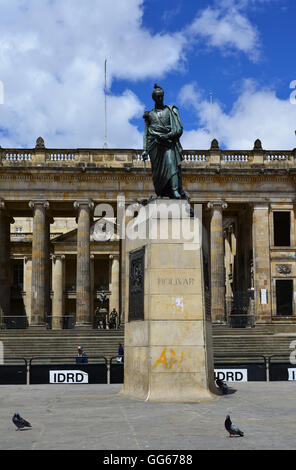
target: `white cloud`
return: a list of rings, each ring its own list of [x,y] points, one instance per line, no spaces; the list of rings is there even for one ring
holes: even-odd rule
[[[108,57],[108,79],[109,89],[113,79],[127,79],[131,81],[151,77],[161,77],[178,66],[185,41],[182,33],[168,34],[152,34],[142,26],[143,0],[83,0],[42,0],[0,0],[0,71],[5,93],[5,104],[0,106],[0,145],[5,146],[33,146],[38,135],[43,135],[48,146],[74,147],[78,146],[101,147],[104,142],[104,59]],[[142,137],[136,127],[130,124],[130,120],[141,115],[144,107],[133,93],[128,90],[120,96],[110,96],[108,100],[109,126],[108,142],[110,147],[123,147],[142,146]]]
[[[217,103],[213,104],[214,137],[218,139],[219,143],[227,148],[248,150],[253,148],[254,141],[258,138],[262,141],[263,148],[270,149],[291,149],[296,147],[295,133],[296,113],[296,105],[291,104],[290,99],[283,100],[277,97],[275,91],[271,89],[259,89],[254,82],[246,79],[241,93],[229,113],[224,112],[221,104]],[[210,103],[202,98],[201,93],[196,91],[196,84],[191,83],[185,86],[180,93],[179,100],[184,105],[193,106],[200,123],[200,128],[183,134],[182,143],[185,148],[197,149],[208,149],[213,136],[210,131],[210,122],[211,118]]]
[[[224,53],[231,51],[240,51],[254,60],[258,58],[258,32],[239,8],[236,0],[223,0],[223,5],[203,10],[190,26],[174,33],[153,34],[143,27],[142,21],[144,0],[9,0],[0,0],[0,81],[3,82],[5,102],[0,108],[0,146],[5,147],[32,147],[39,135],[43,136],[48,147],[102,147],[104,142],[104,59],[108,57],[108,82],[109,90],[114,79],[125,79],[131,82],[149,78],[158,81],[171,71],[177,70],[185,59],[186,47],[196,40],[211,47],[218,48]],[[131,122],[142,115],[144,106],[133,92],[128,89],[120,95],[108,95],[108,147],[142,147],[142,134]]]
[[[248,55],[253,61],[257,61],[260,54],[259,41],[259,34],[256,27],[250,23],[246,16],[240,12],[236,5],[232,1],[223,4],[216,8],[209,7],[202,11],[200,15],[195,19],[188,29],[188,34],[205,38],[208,46],[220,48],[223,53],[227,54],[231,51],[241,51]]]

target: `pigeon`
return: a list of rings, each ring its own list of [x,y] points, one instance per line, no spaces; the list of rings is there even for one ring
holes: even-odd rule
[[[222,394],[227,394],[229,390],[229,389],[226,383],[221,380],[222,379],[217,378],[216,380],[216,384],[218,388],[222,391]]]
[[[232,423],[229,415],[226,416],[225,424],[225,428],[229,433],[229,437],[239,436],[243,438],[244,434],[237,426]]]
[[[30,423],[21,417],[19,413],[17,412],[16,412],[13,417],[12,420],[15,425],[17,428],[17,430],[20,430],[26,427],[32,427]]]

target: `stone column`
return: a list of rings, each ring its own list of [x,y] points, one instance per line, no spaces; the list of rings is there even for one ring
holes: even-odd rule
[[[95,300],[94,295],[95,294],[94,289],[94,267],[95,257],[92,253],[90,256],[90,291],[91,295],[90,306],[90,313],[91,323],[93,326],[94,322],[94,304]]]
[[[25,311],[29,324],[31,323],[31,298],[32,276],[32,257],[26,256],[24,259],[24,286],[23,288],[25,292],[25,297],[24,301],[25,305]]]
[[[2,200],[0,200],[0,318],[1,316],[0,323],[3,322],[3,316],[10,314],[10,224],[14,221],[9,215],[6,209],[5,202]]]
[[[133,215],[126,211],[128,204],[126,203],[124,194],[119,194],[117,200],[117,221],[118,233],[120,240],[120,261],[121,271],[120,276],[121,280],[120,285],[120,295],[119,299],[121,299],[121,313],[121,325],[124,325],[127,319],[128,314],[125,310],[126,300],[128,293],[126,289],[127,288],[126,273],[126,245],[127,241],[126,238],[126,234],[127,228],[133,219]]]
[[[50,295],[49,288],[49,247],[49,222],[46,212],[49,207],[49,202],[44,200],[36,200],[28,202],[30,207],[33,210],[33,230],[32,253],[32,267],[31,310],[31,320],[30,327],[46,327],[46,319],[49,314]]]
[[[212,210],[210,229],[211,233],[211,240],[210,244],[211,250],[211,305],[212,323],[223,323],[225,320],[225,287],[224,264],[224,250],[223,227],[223,220],[222,211],[227,208],[227,204],[224,201],[219,200],[215,201],[208,202],[208,208]]]
[[[91,328],[91,302],[90,287],[91,283],[90,274],[90,226],[91,212],[95,204],[90,200],[79,200],[74,202],[74,206],[78,212],[78,216],[77,220],[78,224],[77,237],[77,271],[76,304],[76,327],[81,328]]]
[[[52,314],[52,330],[62,329],[63,325],[63,318],[62,318],[65,313],[64,304],[64,265],[65,255],[54,255],[52,259],[53,262],[52,267],[52,287],[53,291]]]
[[[253,260],[254,278],[255,312],[255,319],[256,323],[267,323],[271,321],[271,288],[270,251],[269,209],[268,204],[255,204],[253,210]],[[267,296],[265,301],[265,289]]]
[[[119,280],[120,270],[119,255],[111,255],[109,256],[110,262],[110,269],[111,293],[109,301],[109,312],[110,314],[114,307],[115,308],[119,315]]]

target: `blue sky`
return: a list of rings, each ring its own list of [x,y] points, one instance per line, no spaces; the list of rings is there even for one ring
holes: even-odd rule
[[[288,149],[296,147],[296,104],[291,98],[290,83],[296,79],[294,26],[296,15],[296,0],[83,0],[0,0],[0,78],[4,91],[4,102],[0,106],[0,146],[5,147],[32,147],[40,134],[49,148],[104,147],[104,60],[107,56],[108,72],[108,147],[113,148],[142,148],[143,110],[153,108],[151,94],[155,81],[165,89],[165,103],[179,106],[184,129],[182,140],[183,147],[189,149],[208,149],[213,136],[217,138],[223,148],[238,149],[251,149],[256,138],[260,138],[265,149]],[[210,111],[210,93],[213,93],[213,107]]]

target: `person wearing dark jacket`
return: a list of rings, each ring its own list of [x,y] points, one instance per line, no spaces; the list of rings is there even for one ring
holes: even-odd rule
[[[76,359],[76,364],[84,364],[88,363],[88,361],[87,354],[83,351],[83,347],[82,346],[78,346],[77,351],[78,349],[78,353]]]

